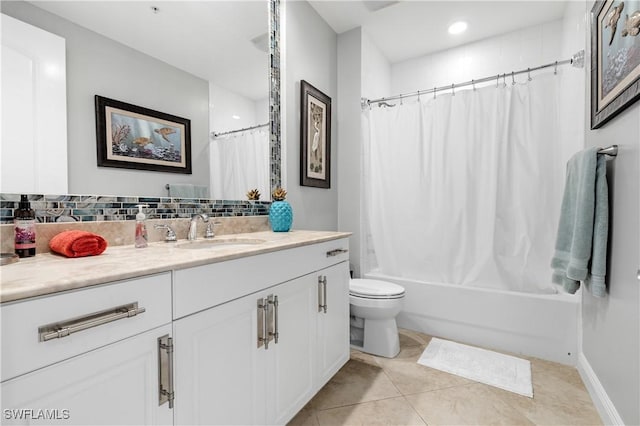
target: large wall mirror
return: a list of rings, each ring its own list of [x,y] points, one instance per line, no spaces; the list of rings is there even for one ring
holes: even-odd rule
[[[66,54],[66,72],[68,193],[85,194],[148,196],[168,196],[166,185],[177,187],[192,185],[207,189],[209,199],[244,199],[248,189],[259,188],[263,200],[270,199],[271,187],[280,183],[279,134],[279,81],[275,85],[273,75],[278,75],[278,43],[273,40],[277,34],[278,0],[226,1],[163,1],[158,2],[68,1],[3,1],[0,10],[4,14],[64,38]],[[96,166],[95,95],[189,119],[191,123],[192,175]]]

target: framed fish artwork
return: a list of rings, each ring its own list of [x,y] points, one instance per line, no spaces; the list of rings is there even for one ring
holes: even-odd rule
[[[302,79],[301,86],[301,165],[301,172],[300,185],[322,188],[330,188],[331,152],[331,98]]]
[[[97,156],[98,166],[165,172],[192,174],[191,154],[190,120],[138,106],[96,95],[95,102],[97,142]]]
[[[591,129],[599,128],[635,102],[640,98],[640,0],[596,0],[591,12]]]

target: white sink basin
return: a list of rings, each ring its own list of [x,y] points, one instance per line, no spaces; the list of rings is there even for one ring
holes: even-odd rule
[[[258,245],[266,242],[267,241],[262,239],[240,238],[213,238],[215,239],[191,241],[180,244],[177,247],[181,249],[202,249],[221,248],[242,247]]]

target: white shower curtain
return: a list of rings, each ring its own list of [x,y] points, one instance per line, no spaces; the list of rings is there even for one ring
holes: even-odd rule
[[[211,196],[215,199],[242,200],[247,199],[246,195],[249,190],[257,188],[261,195],[261,200],[270,200],[269,132],[267,127],[254,130],[236,133],[216,138],[210,144],[210,177]]]
[[[387,275],[438,283],[458,284],[527,292],[551,292],[549,261],[553,249],[564,177],[565,160],[559,155],[558,88],[559,78],[553,75],[540,75],[525,84],[492,86],[439,95],[435,98],[423,95],[421,101],[407,101],[392,108],[375,106],[363,112],[363,200],[365,228],[379,271]]]

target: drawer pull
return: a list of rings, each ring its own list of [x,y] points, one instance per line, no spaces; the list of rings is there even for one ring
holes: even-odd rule
[[[348,249],[334,249],[336,250],[327,251],[326,253],[326,257],[331,257],[336,256],[340,254],[347,253],[348,251]]]
[[[39,338],[40,342],[48,341],[53,339],[66,337],[72,334],[118,320],[133,317],[146,311],[144,307],[138,307],[138,302],[128,304],[98,312],[81,317],[42,326],[38,328]]]

